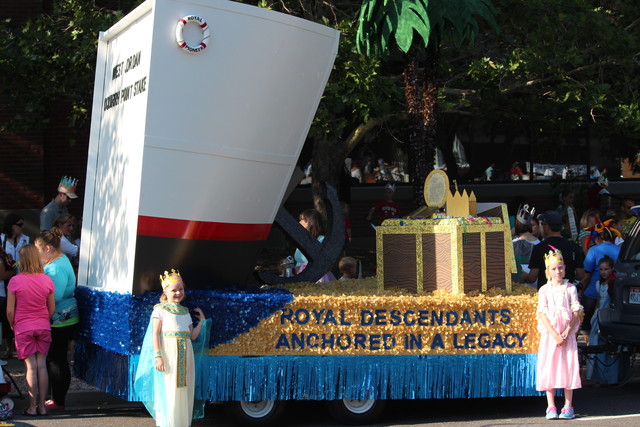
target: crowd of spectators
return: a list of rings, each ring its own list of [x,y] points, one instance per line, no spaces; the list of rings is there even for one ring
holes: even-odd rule
[[[607,345],[600,332],[597,312],[610,304],[615,284],[615,265],[623,243],[636,219],[634,212],[635,201],[629,198],[620,199],[619,212],[609,209],[611,203],[603,203],[601,209],[587,207],[579,216],[575,208],[575,194],[570,190],[564,190],[560,197],[560,203],[556,210],[550,210],[536,216],[535,209],[526,204],[520,206],[515,216],[513,247],[519,273],[513,276],[514,281],[526,284],[539,290],[548,278],[540,272],[545,271],[544,254],[557,250],[561,251],[566,267],[565,277],[579,289],[579,299],[584,311],[580,332],[586,345]],[[615,356],[603,352],[593,354],[587,361],[587,379],[597,386],[618,384],[626,378],[629,365],[624,356]],[[533,222],[537,219],[539,223],[538,231],[534,232]]]
[[[76,193],[77,180],[69,177],[63,177],[52,200],[40,212],[40,232],[31,243],[30,238],[23,233],[25,222],[23,217],[15,213],[8,213],[4,219],[3,231],[0,237],[0,316],[3,330],[3,359],[11,358],[16,352],[19,359],[25,360],[29,397],[29,405],[23,414],[27,416],[45,415],[50,411],[65,409],[65,400],[71,378],[70,366],[73,360],[73,333],[79,320],[78,307],[74,295],[76,284],[76,274],[80,243],[76,220],[68,211],[67,206],[78,197]]]

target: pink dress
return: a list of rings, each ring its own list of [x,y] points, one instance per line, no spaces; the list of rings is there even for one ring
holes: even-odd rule
[[[48,295],[54,293],[55,289],[52,279],[48,276],[44,274],[18,274],[11,279],[9,283],[8,290],[15,294],[16,301],[13,330],[17,334],[37,330],[50,329],[50,320],[48,312],[47,303]]]
[[[542,391],[556,389],[581,389],[580,370],[576,334],[579,328],[579,321],[574,325],[563,345],[559,346],[542,322],[538,319],[538,330],[540,334],[540,339],[538,352],[536,390]],[[563,332],[571,321],[574,312],[582,308],[578,301],[577,290],[574,285],[565,280],[562,285],[545,284],[538,292],[538,316],[542,313],[546,315],[554,329],[559,333]]]
[[[48,295],[53,294],[55,289],[52,279],[44,274],[18,274],[9,281],[8,291],[12,292],[15,296],[15,311],[13,328],[15,333],[15,344],[19,359],[24,359],[36,353],[48,354],[51,341],[50,322],[47,304]]]

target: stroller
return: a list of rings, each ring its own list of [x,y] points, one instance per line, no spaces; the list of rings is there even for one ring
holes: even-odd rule
[[[13,417],[13,413],[14,401],[7,395],[11,390],[11,383],[18,392],[20,398],[24,399],[23,395],[10,373],[6,370],[5,366],[8,362],[4,360],[0,360],[0,366],[2,370],[2,375],[0,375],[0,421],[3,421]],[[9,378],[10,382],[7,382],[5,376]]]

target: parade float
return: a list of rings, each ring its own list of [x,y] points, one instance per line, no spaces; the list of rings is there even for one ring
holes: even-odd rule
[[[319,285],[311,277],[320,267],[291,278],[264,275],[261,289],[245,286],[257,253],[274,222],[296,223],[280,210],[291,177],[337,53],[339,34],[330,28],[275,12],[224,0],[194,1],[148,0],[99,37],[77,294],[82,319],[76,340],[75,374],[90,384],[128,400],[139,400],[132,384],[149,315],[160,294],[159,275],[167,268],[179,268],[188,288],[185,306],[200,307],[213,322],[205,371],[198,379],[199,400],[226,402],[247,425],[273,421],[287,400],[311,399],[328,401],[332,412],[349,422],[365,422],[378,415],[385,399],[475,398],[540,395],[534,388],[537,339],[534,295],[515,291],[510,277],[515,268],[504,204],[477,204],[473,195],[451,191],[446,174],[434,172],[425,184],[427,205],[409,218],[389,220],[377,229],[378,277]],[[322,257],[324,248],[339,245],[328,241],[308,251],[313,262]],[[339,223],[331,233],[341,235]]]

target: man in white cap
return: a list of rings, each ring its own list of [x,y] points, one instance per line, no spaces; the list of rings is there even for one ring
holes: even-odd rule
[[[49,230],[53,224],[54,220],[60,215],[64,213],[68,213],[67,207],[72,199],[77,199],[76,188],[78,180],[71,177],[64,176],[61,180],[58,187],[58,192],[55,198],[43,208],[40,214],[40,230],[43,231]]]

